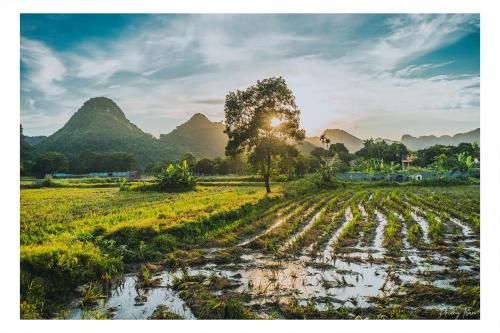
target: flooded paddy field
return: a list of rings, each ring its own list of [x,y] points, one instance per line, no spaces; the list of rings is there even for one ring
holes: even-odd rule
[[[228,318],[283,319],[432,318],[479,319],[480,264],[479,215],[479,188],[457,187],[373,187],[375,188],[324,190],[296,199],[284,199],[253,217],[243,216],[233,222],[206,232],[203,237],[183,248],[175,250],[159,260],[134,264],[128,273],[104,287],[86,283],[77,288],[78,295],[67,308],[67,318],[76,319],[100,316],[113,319],[219,319]]]

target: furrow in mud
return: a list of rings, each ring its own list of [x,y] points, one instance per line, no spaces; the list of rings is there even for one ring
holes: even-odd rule
[[[385,216],[379,211],[375,209],[375,215],[378,222],[375,232],[375,236],[374,243],[373,247],[381,252],[381,255],[384,251],[383,247],[384,237],[384,230],[387,224],[387,220]]]
[[[288,238],[291,233],[295,233],[307,224],[313,216],[317,214],[321,209],[333,196],[328,196],[320,195],[313,198],[307,207],[302,207],[289,216],[285,221],[264,235],[249,243],[248,246],[254,249],[262,249],[265,251],[271,251],[279,254],[279,249]],[[319,200],[313,200],[319,197]]]
[[[348,224],[350,223],[353,218],[351,207],[349,207],[345,209],[344,216],[344,221],[342,225],[336,231],[330,239],[328,240],[326,249],[323,252],[321,256],[321,260],[324,261],[331,261],[335,251],[335,246],[340,236],[345,229]]]
[[[344,199],[343,201],[338,203],[329,213],[325,218],[325,224],[321,234],[320,233],[311,244],[303,251],[305,255],[311,255],[316,256],[323,247],[328,245],[333,233],[341,227],[344,222],[345,218],[345,212],[347,201]]]
[[[313,202],[310,197],[307,198],[289,206],[287,208],[277,212],[274,216],[276,217],[274,221],[270,226],[260,233],[257,234],[238,243],[237,246],[245,246],[262,237],[281,225],[287,221],[292,216],[297,213],[297,209],[300,209],[302,204],[309,202],[311,205]]]
[[[295,247],[298,241],[300,241],[306,236],[308,232],[314,231],[314,229],[320,227],[320,224],[328,223],[329,219],[331,220],[331,216],[330,214],[335,205],[339,205],[339,201],[343,199],[335,196],[325,203],[325,204],[309,221],[302,229],[288,239],[279,250],[281,252],[285,251],[291,247]]]
[[[417,214],[412,211],[411,214],[412,218],[420,225],[422,232],[423,243],[429,243],[429,238],[428,234],[429,228],[429,224],[427,220],[423,217],[418,214]],[[417,209],[416,206],[415,209]]]
[[[323,212],[324,214],[324,207],[323,209],[317,212],[301,230],[294,235],[293,235],[280,247],[279,251],[282,252],[286,250],[291,246],[303,235],[311,228],[312,228]]]

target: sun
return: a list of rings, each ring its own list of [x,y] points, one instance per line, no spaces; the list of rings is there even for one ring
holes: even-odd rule
[[[277,118],[272,118],[271,121],[271,125],[272,127],[276,127],[281,124],[281,120]]]

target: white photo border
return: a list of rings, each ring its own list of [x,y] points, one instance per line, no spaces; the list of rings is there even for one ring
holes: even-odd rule
[[[276,332],[305,332],[315,330],[342,332],[451,332],[500,332],[500,318],[497,299],[500,294],[500,240],[500,213],[499,207],[500,165],[500,7],[497,1],[477,0],[276,0],[109,0],[0,0],[0,90],[1,98],[0,145],[1,149],[0,168],[0,252],[0,332],[95,332],[117,330],[121,332],[156,331],[239,332],[271,331]],[[87,321],[19,320],[19,211],[20,207],[19,174],[20,75],[20,13],[479,13],[481,34],[481,90],[480,94],[481,152],[481,320],[373,320],[367,321],[339,320],[217,321]]]

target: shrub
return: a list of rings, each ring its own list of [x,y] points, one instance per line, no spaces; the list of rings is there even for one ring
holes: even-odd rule
[[[196,184],[195,180],[190,171],[186,159],[180,164],[171,164],[160,173],[157,178],[158,182],[158,189],[163,190],[192,189]]]
[[[336,178],[334,169],[329,166],[325,165],[320,168],[313,176],[312,180],[315,188],[334,189],[343,186]]]
[[[119,190],[122,191],[126,190],[127,188],[128,182],[127,184],[127,179],[125,178],[121,178],[119,181]]]
[[[55,185],[52,175],[51,177],[50,175],[45,177],[42,184],[44,184],[42,185],[46,187],[50,187],[54,185]]]
[[[154,238],[153,242],[155,247],[160,251],[165,252],[169,252],[176,248],[176,239],[172,235],[166,234],[162,234]]]
[[[278,182],[285,182],[289,180],[289,177],[288,176],[284,174],[279,174],[281,175],[276,175],[272,177],[272,180]]]

